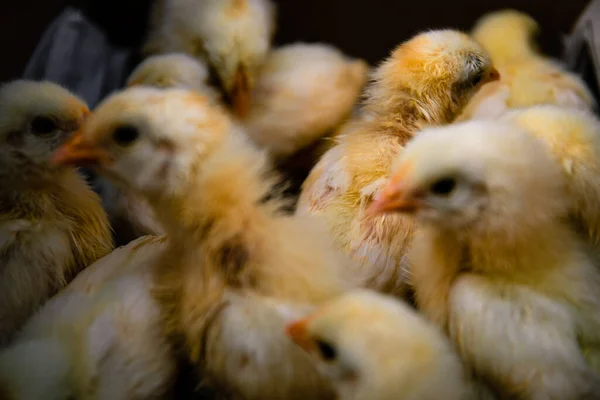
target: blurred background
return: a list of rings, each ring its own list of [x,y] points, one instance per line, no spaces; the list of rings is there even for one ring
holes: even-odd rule
[[[552,2],[545,0],[432,1],[360,0],[275,0],[278,5],[278,28],[275,43],[280,44],[296,41],[320,41],[333,44],[349,55],[361,57],[374,64],[386,56],[392,47],[420,30],[431,28],[450,27],[468,30],[477,18],[486,12],[502,8],[515,8],[526,12],[539,22],[542,28],[540,43],[542,50],[550,55],[558,57],[562,52],[561,38],[571,30],[575,22],[589,1],[585,0],[559,0]],[[144,35],[151,0],[90,0],[86,1],[62,0],[6,0],[0,6],[0,46],[4,55],[0,64],[0,82],[20,76],[45,29],[67,6],[74,6],[82,9],[86,16],[104,31],[113,45],[137,50]]]

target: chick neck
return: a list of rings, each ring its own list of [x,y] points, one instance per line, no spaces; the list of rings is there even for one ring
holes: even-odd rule
[[[418,97],[410,94],[408,90],[395,88],[391,90],[382,83],[376,80],[367,91],[367,97],[364,103],[365,110],[372,115],[373,119],[365,122],[373,127],[375,131],[399,137],[404,141],[410,140],[415,133],[428,125],[441,125],[449,123],[456,117],[461,110],[454,106],[451,101],[439,99],[427,93],[423,93]],[[449,101],[449,105],[445,104]]]
[[[273,186],[274,177],[268,177],[267,159],[265,154],[257,149],[240,135],[232,134],[195,168],[185,188],[174,195],[157,197],[149,199],[157,213],[157,217],[170,237],[178,241],[192,241],[197,244],[201,243],[208,231],[220,233],[221,240],[226,240],[237,235],[243,235],[257,225],[262,225],[269,220],[281,205],[279,200],[273,199],[264,201]]]

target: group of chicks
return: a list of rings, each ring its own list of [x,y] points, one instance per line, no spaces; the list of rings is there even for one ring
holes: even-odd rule
[[[451,29],[422,32],[400,45],[376,69],[322,44],[295,44],[271,50],[275,8],[268,0],[161,0],[154,9],[147,45],[148,58],[132,73],[125,89],[106,98],[92,113],[78,97],[50,82],[13,81],[0,87],[0,346],[0,400],[139,399],[172,398],[183,364],[192,366],[195,387],[210,389],[211,398],[245,400],[342,399],[346,400],[588,399],[600,399],[600,121],[594,115],[595,102],[582,81],[537,51],[532,42],[538,26],[529,16],[509,9],[484,16],[469,35]],[[93,167],[116,194],[113,208],[105,207],[75,167]],[[111,220],[125,217],[142,236],[114,250]],[[282,182],[281,175],[302,180],[300,198]]]

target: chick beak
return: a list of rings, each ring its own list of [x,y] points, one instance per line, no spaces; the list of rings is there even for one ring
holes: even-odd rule
[[[244,66],[240,65],[236,72],[234,84],[231,93],[232,105],[235,115],[239,118],[244,118],[248,113],[250,105],[250,91],[248,75]]]
[[[299,346],[299,347],[308,352],[310,352],[312,348],[312,343],[308,337],[306,326],[308,321],[307,319],[303,319],[291,323],[286,326],[285,331],[286,335]]]
[[[498,70],[494,67],[493,66],[485,82],[486,83],[500,80],[501,76]]]
[[[104,150],[84,142],[81,131],[76,131],[54,154],[51,161],[55,165],[76,165],[95,166],[107,163],[110,158],[108,153]]]
[[[421,192],[416,190],[409,190],[404,182],[402,175],[395,175],[378,194],[367,210],[367,215],[372,217],[380,214],[392,212],[413,213],[423,206],[423,197]]]

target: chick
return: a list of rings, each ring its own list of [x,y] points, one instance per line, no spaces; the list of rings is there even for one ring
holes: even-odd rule
[[[127,81],[127,87],[142,85],[154,86],[159,88],[180,87],[198,92],[218,101],[220,100],[220,94],[208,83],[210,74],[208,65],[202,60],[195,58],[184,53],[170,53],[151,56],[138,65],[130,75]]]
[[[128,87],[143,85],[162,88],[179,87],[194,91],[203,94],[217,102],[221,101],[219,93],[208,84],[209,74],[208,66],[204,62],[183,53],[172,53],[152,56],[143,61],[131,74],[127,82]],[[109,215],[113,226],[119,226],[118,244],[125,244],[137,237],[150,234],[162,234],[164,230],[157,221],[151,208],[144,199],[137,196],[125,187],[115,187],[115,183],[99,175],[96,179],[96,185],[104,195],[105,208]]]
[[[80,135],[65,145],[55,156],[56,163],[83,162],[95,163],[99,170],[123,181],[149,201],[169,236],[169,247],[155,270],[156,297],[162,306],[165,330],[177,339],[176,343],[197,368],[200,376],[226,392],[245,399],[314,399],[331,398],[330,388],[306,355],[287,340],[283,332],[287,314],[296,315],[295,310],[317,305],[356,285],[345,257],[335,252],[327,234],[312,218],[281,215],[281,200],[270,192],[274,180],[267,167],[265,153],[257,150],[239,127],[218,107],[196,93],[175,89],[162,90],[138,87],[110,97],[98,107]]]
[[[52,83],[20,80],[4,84],[0,88],[0,263],[0,345],[5,345],[32,313],[73,278],[80,271],[112,249],[112,238],[107,218],[95,193],[89,189],[84,179],[72,167],[53,167],[49,162],[53,151],[78,128],[89,111],[85,104],[66,90]]]
[[[368,65],[362,60],[349,58],[338,50],[328,45],[297,43],[274,50],[268,58],[253,94],[249,113],[243,124],[251,138],[258,144],[266,148],[277,159],[284,159],[319,139],[342,122],[344,118],[349,116],[367,79]]]
[[[407,305],[371,291],[357,290],[336,298],[311,315],[287,326],[286,332],[295,343],[309,353],[324,375],[332,381],[340,400],[387,400],[398,399],[411,400],[458,399],[475,399],[462,363],[440,330]]]
[[[31,400],[38,399],[57,400],[78,399],[117,400],[166,398],[174,382],[175,364],[168,341],[160,326],[160,309],[151,295],[152,279],[152,263],[166,247],[165,238],[145,237],[117,250],[88,267],[62,292],[47,303],[25,326],[23,330],[9,347],[0,352],[0,397],[4,400]]]
[[[510,108],[525,107],[540,104],[552,104],[583,109],[590,109],[596,105],[591,93],[582,80],[576,75],[569,72],[559,63],[540,54],[535,45],[534,40],[539,28],[538,23],[526,14],[513,10],[503,10],[488,14],[481,18],[474,27],[472,35],[489,53],[494,64],[500,72],[502,79],[485,87],[473,97],[460,119],[499,117]]]
[[[271,0],[160,0],[156,2],[152,18],[152,26],[144,51],[150,54],[174,52],[183,52],[196,57],[204,58],[212,65],[218,76],[226,93],[230,96],[234,110],[241,118],[248,113],[250,91],[254,88],[261,68],[266,59],[274,32],[276,7]]]
[[[600,334],[600,276],[579,235],[563,221],[570,208],[563,171],[541,142],[512,124],[493,121],[473,121],[444,128],[434,128],[421,132],[406,148],[395,164],[393,176],[369,212],[397,211],[413,215],[421,228],[410,255],[412,277],[418,307],[431,319],[448,331],[464,360],[501,393],[501,398],[548,399],[567,399],[600,398],[600,375],[590,365],[598,365]]]
[[[466,35],[452,30],[439,30],[423,33],[400,45],[385,62],[374,71],[374,80],[367,89],[363,117],[345,127],[337,139],[337,144],[321,158],[303,185],[298,205],[298,213],[318,216],[326,223],[339,248],[353,255],[370,275],[369,288],[401,295],[405,288],[405,277],[402,271],[403,257],[412,236],[413,224],[404,217],[395,216],[369,217],[364,212],[387,177],[393,160],[416,131],[426,124],[443,124],[451,122],[482,84],[498,77],[484,50]]]
[[[597,180],[600,175],[600,121],[590,112],[583,110],[569,109],[554,105],[540,105],[531,108],[512,110],[501,119],[515,123],[546,144],[548,149],[556,158],[565,173],[569,192],[572,199],[571,214],[576,226],[581,228],[592,244],[597,246],[600,238],[600,185]]]

